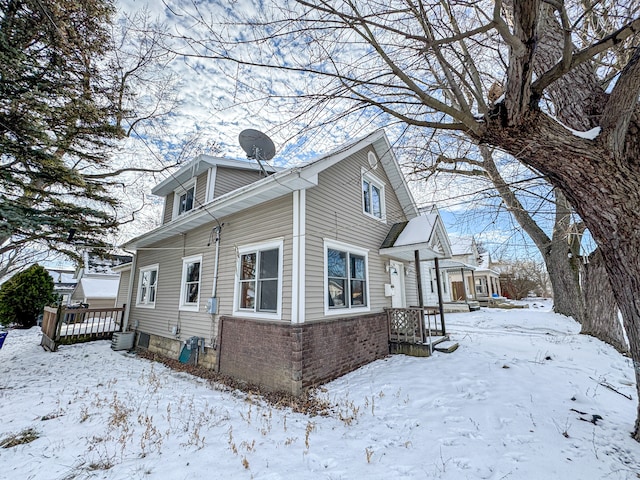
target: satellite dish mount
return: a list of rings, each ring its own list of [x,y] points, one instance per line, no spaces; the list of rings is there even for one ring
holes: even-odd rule
[[[265,134],[257,130],[251,129],[244,129],[239,135],[239,143],[247,155],[247,158],[256,160],[262,171],[266,177],[267,173],[261,161],[267,161],[271,159],[275,156],[275,147],[273,141]]]

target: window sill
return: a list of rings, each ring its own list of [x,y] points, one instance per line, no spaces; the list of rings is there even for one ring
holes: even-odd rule
[[[371,308],[368,306],[364,307],[355,307],[347,308],[349,307],[339,308],[329,308],[325,307],[325,316],[335,316],[342,315],[342,316],[361,313],[366,313],[371,311]]]
[[[179,311],[183,311],[198,312],[199,310],[199,305],[180,305],[179,307]]]
[[[381,216],[383,217],[378,217],[369,213],[365,211],[363,211],[362,214],[369,218],[385,224],[387,223],[386,219],[386,215]]]
[[[136,308],[151,309],[155,309],[155,303],[153,304],[136,304],[135,306]]]
[[[238,310],[233,311],[233,316],[249,318],[255,319],[274,320],[282,320],[282,315],[279,313],[274,313],[258,312]]]

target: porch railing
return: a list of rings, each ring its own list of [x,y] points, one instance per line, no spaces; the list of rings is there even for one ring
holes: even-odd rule
[[[121,307],[105,308],[81,308],[65,306],[56,307],[45,307],[43,316],[42,327],[43,335],[41,345],[51,351],[55,351],[59,344],[68,344],[94,340],[111,338],[112,333],[122,331],[123,321],[126,304]]]
[[[411,307],[409,308],[386,308],[388,318],[389,332],[389,338],[391,342],[406,343],[411,343],[415,344],[428,342],[429,336],[445,336],[444,330],[441,321],[438,320],[439,310],[434,308],[430,308]]]

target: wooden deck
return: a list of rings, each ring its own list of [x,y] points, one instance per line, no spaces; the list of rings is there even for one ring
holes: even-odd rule
[[[53,307],[45,307],[42,324],[43,335],[41,345],[49,351],[56,351],[59,344],[67,344],[78,343],[92,340],[107,339],[111,338],[114,332],[122,331],[123,320],[126,304],[121,307],[105,308],[76,308],[67,306]]]

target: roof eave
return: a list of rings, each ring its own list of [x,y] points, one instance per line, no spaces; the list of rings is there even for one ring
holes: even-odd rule
[[[217,221],[229,215],[282,196],[295,190],[300,190],[316,186],[318,181],[317,175],[304,175],[300,168],[296,168],[282,171],[253,183],[230,192],[203,205],[195,210],[140,236],[134,238],[122,245],[122,249],[135,250],[145,247],[154,243],[213,221]]]

